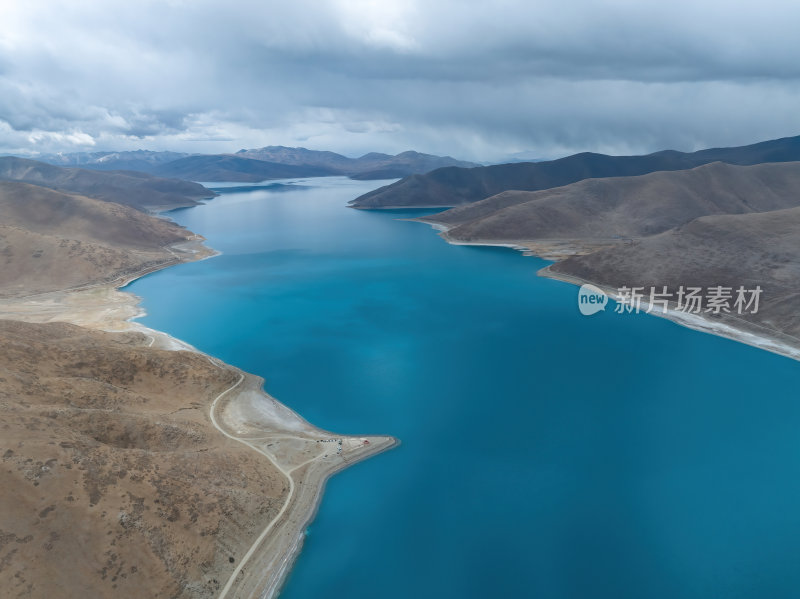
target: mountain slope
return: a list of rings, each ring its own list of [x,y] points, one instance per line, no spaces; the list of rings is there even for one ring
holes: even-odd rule
[[[158,350],[143,333],[102,333],[63,323],[38,324],[0,320],[0,416],[2,423],[0,483],[0,586],[17,591],[3,596],[116,598],[133,597],[216,598],[234,566],[230,562],[243,556],[268,521],[277,515],[286,493],[284,476],[277,468],[249,448],[220,434],[208,420],[208,408],[215,397],[235,383],[238,373],[195,352]]]
[[[0,182],[0,211],[3,216],[0,226],[0,297],[21,296],[85,285],[124,279],[134,274],[177,262],[188,255],[168,246],[198,238],[187,230],[167,220],[151,216],[132,207],[64,193],[39,186],[16,182]]]
[[[665,151],[643,156],[610,156],[592,153],[583,153],[552,161],[532,163],[517,163],[465,169],[452,167],[435,170],[425,175],[413,175],[395,183],[362,195],[350,203],[357,208],[382,208],[420,206],[450,207],[470,203],[510,190],[537,191],[570,184],[584,179],[641,175],[657,171],[670,171],[686,169],[717,161],[743,165],[800,160],[800,137],[791,137],[735,148],[719,148],[690,153]]]
[[[800,205],[800,162],[738,166],[717,162],[688,170],[652,173],[634,177],[615,177],[585,180],[565,186],[537,192],[507,191],[478,202],[420,219],[448,226],[447,238],[458,241],[504,241],[566,239],[596,240],[640,237],[656,234],[684,224],[698,217],[713,214],[737,214],[784,209]]]
[[[160,178],[142,173],[117,171],[103,172],[74,168],[63,168],[40,162],[14,157],[0,157],[0,180],[25,182],[62,191],[80,194],[104,201],[129,205],[142,210],[150,209],[155,210],[169,209],[196,205],[198,200],[215,196],[213,192],[200,185],[190,182]]]
[[[800,346],[800,213],[800,207],[783,210],[748,214],[704,216],[680,227],[624,245],[604,249],[587,255],[571,257],[548,267],[542,274],[557,277],[576,277],[614,290],[624,286],[660,289],[665,285],[673,294],[680,286],[705,288],[720,285],[737,289],[740,285],[749,290],[759,286],[763,289],[758,313],[721,317],[737,328],[741,328],[742,321],[765,328],[773,335],[793,346]],[[785,339],[786,334],[795,339]]]

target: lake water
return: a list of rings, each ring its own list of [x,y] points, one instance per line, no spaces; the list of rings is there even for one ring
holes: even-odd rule
[[[205,237],[223,256],[171,268],[136,281],[128,289],[144,298],[145,324],[165,331],[266,380],[266,390],[314,424],[341,433],[391,434],[403,440],[402,446],[341,473],[332,479],[282,598],[356,597],[456,599],[513,598],[797,598],[800,592],[800,363],[732,342],[692,331],[655,317],[604,312],[586,318],[577,311],[577,287],[534,276],[547,263],[504,248],[451,246],[426,225],[398,220],[424,211],[356,211],[345,207],[346,202],[379,184],[327,177],[292,186],[226,193],[202,206],[172,213],[173,219]]]

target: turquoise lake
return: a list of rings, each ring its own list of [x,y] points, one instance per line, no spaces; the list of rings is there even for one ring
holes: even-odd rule
[[[535,276],[546,263],[505,248],[450,246],[425,224],[401,221],[425,211],[356,211],[345,203],[381,183],[326,178],[306,180],[284,187],[225,193],[202,206],[170,213],[174,220],[203,236],[222,256],[165,270],[136,281],[127,289],[143,297],[144,322],[265,379],[267,391],[317,426],[341,433],[395,435],[403,445],[332,478],[282,598],[356,597],[457,599],[512,598],[797,598],[800,592],[800,366],[797,362],[644,315],[619,315],[608,311],[584,318],[577,309],[577,287]]]

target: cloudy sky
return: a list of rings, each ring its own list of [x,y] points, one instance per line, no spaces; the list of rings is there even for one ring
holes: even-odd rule
[[[125,0],[0,0],[0,152],[24,153],[146,148],[198,152],[227,152],[266,145],[296,145],[357,155],[370,151],[396,152],[411,149],[489,162],[522,151],[528,156],[555,157],[582,150],[627,153],[741,144],[800,133],[800,3],[789,1],[738,2],[711,0],[511,0]]]

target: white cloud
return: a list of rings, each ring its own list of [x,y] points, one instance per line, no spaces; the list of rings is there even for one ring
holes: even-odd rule
[[[370,46],[389,49],[404,53],[411,52],[420,48],[412,33],[414,21],[420,16],[414,0],[335,0],[334,3],[342,29],[358,41]]]
[[[59,144],[65,146],[71,146],[83,149],[87,147],[91,147],[95,145],[95,141],[93,137],[81,131],[72,131],[64,133],[34,130],[28,136],[28,141],[34,145],[39,145],[43,143]]]
[[[480,160],[525,150],[547,157],[580,150],[627,152],[733,144],[800,133],[800,119],[795,108],[800,86],[800,37],[795,34],[800,4],[775,0],[732,7],[718,0],[658,2],[623,0],[540,1],[498,0],[491,3],[468,0],[297,0],[289,2],[250,0],[137,1],[29,0],[0,3],[0,151],[55,151],[79,148],[116,149],[148,148],[216,152],[269,144],[303,145],[357,154],[372,150],[396,152],[410,148]]]

